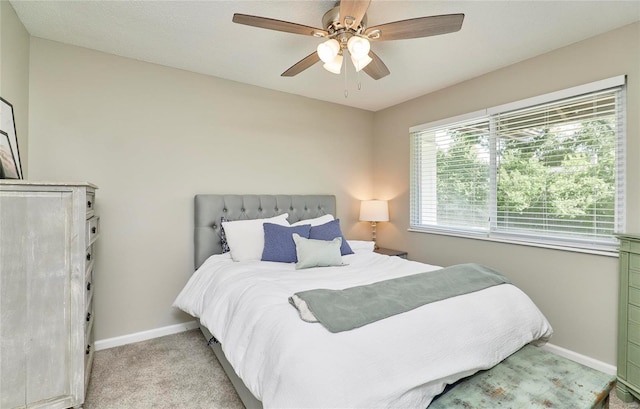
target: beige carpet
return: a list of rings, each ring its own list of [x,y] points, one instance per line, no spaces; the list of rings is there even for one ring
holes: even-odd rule
[[[96,352],[91,378],[84,409],[150,408],[159,409],[171,408],[216,409],[216,408],[243,409],[244,407],[203,336],[199,330],[192,330],[186,332]]]
[[[232,386],[199,330],[194,330],[125,346],[96,352],[87,398],[84,409],[148,409],[173,409],[177,408],[192,409],[214,409],[218,408],[239,409],[244,408]],[[618,400],[613,392],[610,409],[638,409],[638,403],[625,404]]]

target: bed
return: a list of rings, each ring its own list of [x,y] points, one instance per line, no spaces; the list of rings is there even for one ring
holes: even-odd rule
[[[333,195],[196,195],[195,200],[195,272],[174,302],[175,306],[199,319],[202,331],[247,408],[323,407],[426,407],[446,386],[483,369],[488,369],[529,343],[542,344],[552,335],[552,329],[544,316],[522,291],[508,283],[431,303],[351,330],[333,333],[318,323],[306,322],[288,300],[292,295],[320,288],[342,290],[422,274],[435,274],[441,267],[373,253],[371,243],[347,240],[354,254],[344,254],[341,259],[347,265],[309,268],[297,270],[294,263],[246,260],[234,261],[230,253],[224,253],[220,230],[222,218],[230,221],[281,218],[286,214],[286,225],[325,218],[336,214],[336,201]]]

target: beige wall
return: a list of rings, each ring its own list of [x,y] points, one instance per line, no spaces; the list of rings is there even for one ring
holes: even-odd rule
[[[16,14],[10,3],[5,0],[0,0],[0,96],[13,105],[21,164],[23,173],[27,177],[28,157],[28,115],[29,103],[28,99],[29,77],[29,50],[30,36]]]
[[[359,199],[368,198],[372,191],[372,113],[161,66],[146,63],[32,37],[31,44],[30,100],[31,132],[29,144],[31,178],[49,180],[88,180],[98,185],[97,208],[101,218],[102,233],[98,243],[96,290],[96,339],[103,339],[188,321],[190,317],[172,308],[171,304],[193,269],[193,196],[198,193],[282,193],[286,194],[327,193],[336,195],[338,212],[345,234],[350,237],[367,237],[367,224],[357,222]]]
[[[622,28],[421,97],[376,113],[374,120],[374,191],[377,198],[390,199],[391,223],[380,223],[379,242],[383,246],[408,250],[410,258],[429,263],[443,265],[474,261],[489,265],[503,272],[526,292],[543,311],[556,331],[551,342],[556,345],[615,365],[617,320],[617,258],[418,233],[407,231],[409,223],[409,127],[474,111],[622,74],[628,75],[627,113],[628,195],[627,205],[628,231],[640,231],[640,180],[640,23]]]

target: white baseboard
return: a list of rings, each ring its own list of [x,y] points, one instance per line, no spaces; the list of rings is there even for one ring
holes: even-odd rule
[[[552,344],[548,343],[541,347],[547,351],[551,352],[589,367],[611,375],[616,375],[617,371],[617,367],[584,355],[575,352]]]
[[[199,328],[197,320],[168,326],[126,335],[100,340],[95,341],[95,351],[97,351],[111,348],[151,339],[174,334],[198,328]]]

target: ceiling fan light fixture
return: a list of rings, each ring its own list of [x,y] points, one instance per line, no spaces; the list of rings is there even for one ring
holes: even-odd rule
[[[358,59],[352,56],[351,57],[352,62],[355,68],[356,72],[358,72],[367,66],[367,65],[373,61],[372,58],[367,55],[365,55],[365,56]]]
[[[343,55],[339,54],[335,56],[335,58],[330,62],[328,62],[323,65],[323,68],[332,73],[336,74],[340,74],[343,61]]]
[[[317,49],[317,53],[321,60],[327,64],[331,64],[338,54],[340,50],[340,45],[338,41],[334,39],[330,39],[318,45]]]
[[[359,59],[367,56],[370,50],[370,45],[369,41],[365,38],[353,35],[348,41],[347,46],[349,52],[353,58]]]

